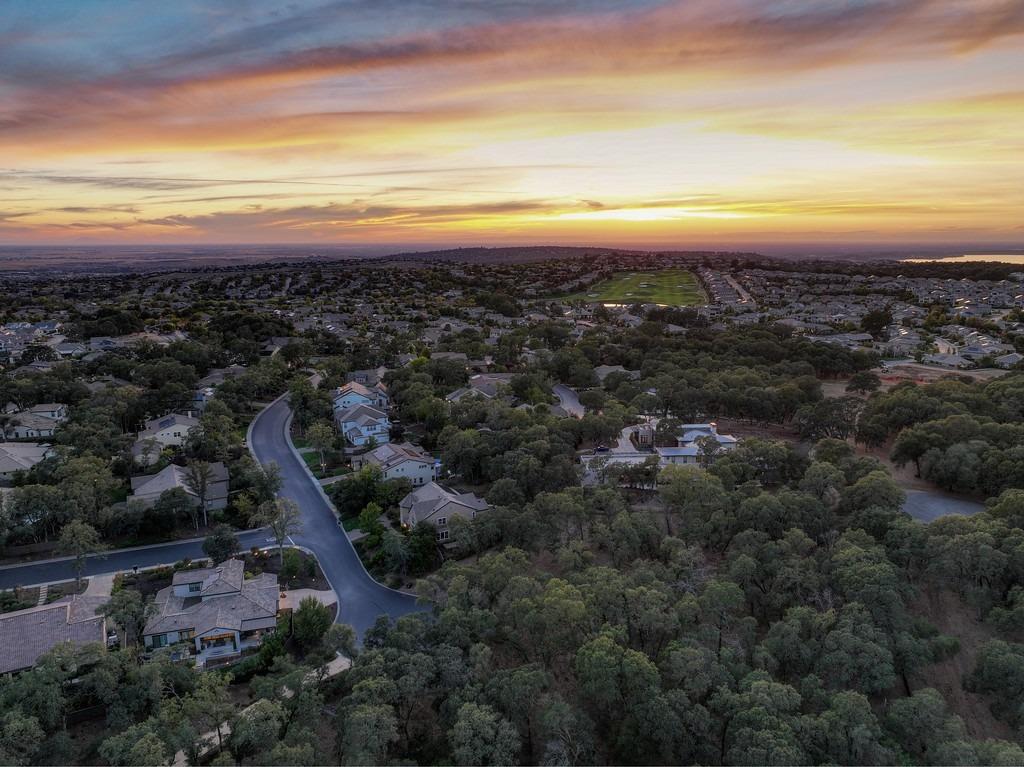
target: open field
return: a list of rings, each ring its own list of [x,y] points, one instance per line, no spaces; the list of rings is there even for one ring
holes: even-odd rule
[[[669,269],[655,272],[625,272],[591,286],[589,290],[569,296],[570,300],[616,303],[653,303],[671,306],[686,306],[704,303],[706,299],[695,277],[690,271],[681,269]]]

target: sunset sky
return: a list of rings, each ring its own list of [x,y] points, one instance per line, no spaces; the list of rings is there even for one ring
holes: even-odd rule
[[[6,0],[0,7],[0,243],[165,243],[502,244],[569,243],[646,247],[893,246],[963,243],[994,246],[1024,243],[1024,0],[787,0],[575,1],[570,0],[116,1]]]

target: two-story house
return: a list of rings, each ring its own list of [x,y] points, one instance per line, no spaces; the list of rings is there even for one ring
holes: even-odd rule
[[[346,376],[346,380],[350,382],[356,382],[368,387],[371,387],[379,383],[388,370],[384,367],[379,367],[375,369],[356,370],[350,371]]]
[[[4,430],[6,435],[18,439],[26,439],[44,437],[52,437],[59,424],[67,420],[68,416],[68,410],[67,405],[60,403],[42,403],[15,414]]]
[[[343,410],[335,411],[335,420],[339,430],[351,446],[364,447],[372,443],[385,444],[390,441],[390,432],[391,424],[386,413],[369,405],[359,404]]]
[[[381,382],[368,386],[352,381],[335,390],[333,397],[333,406],[335,411],[345,410],[356,405],[368,405],[385,411],[390,405],[389,397],[386,386]]]
[[[456,493],[445,488],[435,482],[431,482],[411,492],[400,501],[399,506],[401,524],[405,527],[414,527],[420,523],[430,524],[437,529],[437,541],[447,545],[450,539],[449,523],[456,515],[470,521],[478,514],[490,508],[486,501],[471,493]]]
[[[352,465],[356,470],[368,465],[378,466],[384,480],[407,478],[416,486],[424,485],[436,479],[437,463],[433,457],[417,446],[407,442],[383,444],[368,452],[353,458]]]
[[[160,452],[165,448],[174,446],[178,447],[182,446],[188,436],[189,430],[199,425],[199,420],[190,414],[171,413],[164,416],[147,421],[144,428],[138,435],[132,449],[134,460],[141,465],[151,465],[159,459]]]
[[[196,666],[200,668],[230,660],[239,656],[246,650],[259,648],[264,637],[276,631],[279,602],[278,578],[275,574],[265,573],[246,580],[242,560],[231,559],[209,568],[178,571],[173,576],[172,585],[158,591],[155,600],[156,613],[147,623],[143,632],[144,646],[149,649],[172,647],[184,657],[194,657]]]

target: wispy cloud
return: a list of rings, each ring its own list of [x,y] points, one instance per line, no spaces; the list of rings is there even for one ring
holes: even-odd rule
[[[944,216],[946,225],[1005,232],[1012,226],[998,219],[1020,203],[1024,179],[1023,97],[1014,73],[1024,70],[1024,0],[686,1],[462,0],[359,0],[180,4],[153,15],[106,0],[83,0],[66,19],[44,5],[19,7],[0,37],[0,150],[9,169],[0,172],[0,186],[17,191],[4,200],[4,236],[31,239],[71,232],[126,238],[210,237],[379,237],[457,230],[539,238],[621,229],[639,237],[648,223],[660,236],[756,231],[777,236],[870,228],[935,235]]]

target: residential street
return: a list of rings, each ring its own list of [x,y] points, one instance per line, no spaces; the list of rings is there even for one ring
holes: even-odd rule
[[[393,618],[425,608],[416,604],[415,597],[395,591],[377,583],[368,575],[344,531],[337,522],[333,511],[289,445],[286,431],[290,410],[286,401],[282,398],[259,414],[251,427],[249,446],[261,463],[276,462],[280,467],[284,483],[280,495],[298,502],[303,515],[303,531],[294,537],[294,542],[313,551],[319,559],[325,575],[338,595],[340,606],[337,622],[351,624],[360,636],[373,625],[379,615],[385,614]]]
[[[293,538],[294,543],[313,551],[320,561],[325,574],[338,596],[340,606],[338,622],[351,624],[360,636],[384,613],[393,618],[425,608],[416,604],[415,598],[388,588],[374,581],[365,570],[344,531],[337,523],[332,510],[291,449],[286,436],[286,425],[290,410],[285,400],[279,400],[256,416],[249,435],[251,449],[262,463],[276,462],[280,467],[283,481],[282,496],[295,500],[303,512],[303,531]],[[89,558],[84,575],[99,575],[172,563],[182,559],[203,557],[202,538],[131,549],[116,550]],[[0,567],[0,589],[71,580],[74,576],[71,558],[67,557]],[[266,529],[241,532],[238,536],[242,549],[274,545]]]
[[[89,558],[85,572],[86,576],[105,574],[131,569],[136,566],[142,568],[173,563],[185,558],[200,558],[205,556],[202,551],[202,539],[191,540],[130,549],[119,549]],[[64,557],[16,565],[0,566],[0,589],[71,580],[75,577],[71,558]],[[267,531],[262,529],[242,532],[238,534],[242,549],[246,550],[255,545],[261,547],[269,545]]]

